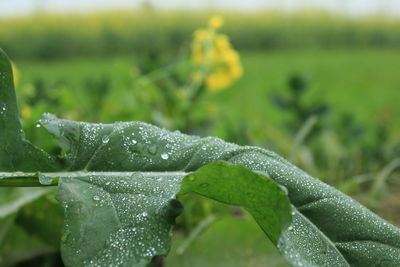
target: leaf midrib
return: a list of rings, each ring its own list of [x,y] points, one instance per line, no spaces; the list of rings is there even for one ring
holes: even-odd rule
[[[191,174],[192,172],[150,172],[143,171],[127,172],[120,172],[112,171],[114,172],[90,171],[91,172],[85,171],[69,171],[65,172],[0,172],[0,179],[11,178],[19,178],[38,177],[39,175],[43,175],[51,177],[70,177],[95,176],[106,176],[111,177],[132,176],[136,175],[138,177],[143,176],[144,178],[148,177],[171,176],[185,176]]]

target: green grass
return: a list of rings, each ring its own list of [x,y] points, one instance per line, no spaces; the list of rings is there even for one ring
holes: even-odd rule
[[[225,108],[229,108],[234,114],[239,111],[252,120],[258,120],[258,124],[273,123],[278,124],[281,118],[279,113],[272,105],[268,95],[273,91],[281,91],[286,89],[287,76],[294,72],[303,73],[311,78],[311,87],[307,95],[307,100],[325,101],[330,104],[334,116],[345,112],[350,113],[363,122],[370,124],[380,120],[385,119],[399,130],[400,122],[400,77],[399,72],[400,52],[395,50],[322,50],[318,51],[296,51],[258,52],[246,53],[242,55],[245,72],[244,77],[228,91],[222,93],[216,97],[217,100],[228,99],[228,101],[221,101]],[[240,108],[236,105],[240,103]]]
[[[315,102],[324,101],[330,104],[331,110],[329,119],[336,120],[339,114],[350,113],[362,122],[372,127],[378,122],[384,122],[392,127],[394,132],[400,130],[400,78],[399,71],[400,53],[396,50],[370,50],[320,50],[265,52],[245,52],[241,54],[245,72],[244,76],[232,87],[216,94],[206,96],[203,100],[206,105],[215,105],[229,119],[234,121],[238,118],[244,120],[256,134],[268,125],[278,129],[284,115],[281,111],[277,110],[270,100],[270,96],[273,91],[286,91],[286,82],[288,75],[294,72],[303,73],[311,78],[311,87],[306,96],[306,100]],[[67,80],[72,81],[77,90],[83,90],[81,81],[88,77],[98,78],[104,75],[112,76],[113,88],[124,86],[122,82],[132,71],[133,60],[129,58],[113,58],[109,59],[70,59],[62,61],[42,62],[32,61],[28,62],[16,61],[21,73],[21,86],[32,81],[36,76],[48,81]],[[132,114],[132,119],[139,119]]]

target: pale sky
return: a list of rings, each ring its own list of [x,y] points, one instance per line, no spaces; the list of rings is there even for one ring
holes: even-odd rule
[[[250,11],[265,8],[277,8],[291,11],[308,6],[324,8],[329,10],[351,15],[376,14],[392,15],[400,16],[400,1],[396,0],[244,0],[157,0],[150,0],[151,3],[158,8],[165,9],[200,9],[204,8],[248,10]],[[0,0],[0,16],[4,17],[11,16],[29,14],[37,10],[52,12],[54,11],[59,12],[88,12],[96,10],[105,10],[127,8],[133,8],[144,2],[143,0]]]

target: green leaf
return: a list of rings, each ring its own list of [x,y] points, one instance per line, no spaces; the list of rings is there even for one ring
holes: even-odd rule
[[[89,171],[180,171],[188,172],[197,170],[201,167],[215,161],[226,161],[233,164],[240,164],[250,169],[273,179],[281,185],[287,188],[292,206],[293,223],[282,235],[277,245],[284,257],[294,266],[363,266],[382,263],[391,266],[400,265],[400,230],[339,191],[310,176],[272,152],[256,147],[242,147],[228,143],[216,138],[202,138],[184,135],[178,132],[171,132],[140,122],[123,122],[112,124],[93,124],[60,120],[52,116],[46,116],[42,123],[63,145],[67,153],[67,159],[70,170],[83,168]],[[190,189],[222,201],[227,201],[221,196],[216,196],[211,192],[203,192],[198,188]],[[273,241],[276,236],[270,233],[269,236]],[[249,210],[257,220],[255,213]],[[238,185],[236,191],[243,187]]]
[[[252,215],[268,237],[276,244],[283,230],[287,228],[291,222],[290,207],[289,199],[286,196],[286,191],[281,188],[277,183],[240,165],[232,165],[222,162],[215,162],[202,167],[193,173],[184,178],[181,188],[180,194],[195,193],[231,205],[241,206],[247,210]]]
[[[47,153],[33,146],[30,142],[26,140],[20,122],[13,81],[12,67],[8,58],[0,47],[0,132],[0,171],[35,171],[39,170],[44,171],[51,171],[56,170],[58,166],[54,159],[50,157]]]

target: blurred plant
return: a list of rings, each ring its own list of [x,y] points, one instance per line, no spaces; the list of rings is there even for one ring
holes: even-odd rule
[[[238,53],[233,49],[228,37],[217,32],[224,22],[221,16],[214,16],[208,22],[208,27],[194,31],[190,49],[175,62],[166,66],[156,66],[154,70],[145,75],[138,75],[135,82],[135,91],[143,104],[142,109],[152,115],[147,120],[164,128],[177,129],[188,133],[207,134],[213,119],[218,111],[218,107],[211,104],[201,105],[201,99],[205,94],[218,92],[229,87],[241,76],[243,72]]]
[[[291,115],[291,119],[285,124],[288,129],[290,134],[295,135],[297,132],[309,118],[314,117],[312,116],[320,117],[324,116],[329,111],[329,106],[320,99],[311,103],[307,103],[305,100],[305,97],[308,92],[310,80],[306,75],[297,73],[295,73],[289,76],[288,81],[289,95],[287,96],[281,93],[275,93],[272,97],[273,102],[277,108],[281,109],[283,112],[287,112]],[[310,137],[310,135],[317,134],[317,128],[314,127],[314,130],[309,133],[307,137]]]
[[[290,116],[285,123],[286,128],[290,137],[287,143],[291,143],[290,147],[284,146],[280,147],[281,151],[287,155],[290,160],[312,174],[337,187],[348,194],[356,195],[363,192],[360,200],[374,210],[378,208],[391,182],[390,176],[398,177],[395,171],[399,169],[398,147],[400,147],[399,139],[390,140],[388,124],[376,123],[376,127],[367,127],[356,119],[352,114],[346,113],[339,115],[339,119],[335,122],[328,120],[327,111],[335,108],[320,101],[314,103],[305,102],[309,81],[305,75],[294,74],[288,77],[289,94],[285,96],[284,92],[272,95],[272,100],[276,107]]]

